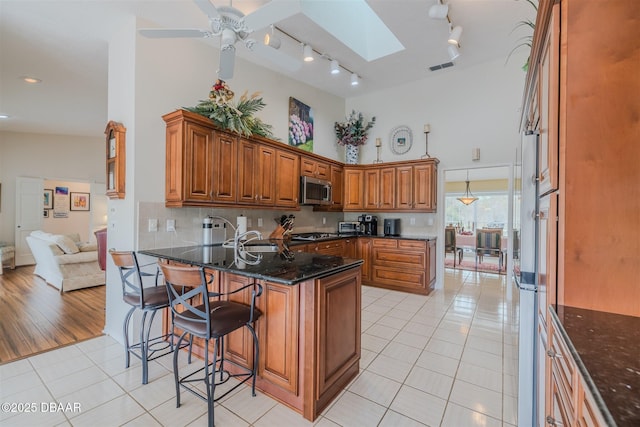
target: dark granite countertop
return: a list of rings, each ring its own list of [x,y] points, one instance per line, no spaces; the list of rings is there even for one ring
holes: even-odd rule
[[[427,241],[436,240],[436,236],[416,235],[387,236],[382,235],[346,234],[335,234],[337,235],[326,237],[320,238],[313,240],[299,240],[291,239],[289,242],[290,245],[294,245],[311,243],[325,241],[340,239],[355,238],[375,238],[390,239],[413,240]]]
[[[362,264],[363,260],[334,256],[308,253],[274,252],[252,252],[242,258],[235,257],[235,250],[217,245],[211,246],[194,246],[171,248],[141,250],[140,253],[149,256],[166,259],[187,264],[195,265],[288,285],[294,285],[300,282],[334,274]]]
[[[609,425],[621,427],[640,426],[640,317],[629,316],[557,305],[555,313],[551,310],[563,328],[559,331],[564,337],[582,375]]]

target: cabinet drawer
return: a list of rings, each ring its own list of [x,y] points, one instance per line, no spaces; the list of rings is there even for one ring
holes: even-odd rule
[[[376,238],[372,239],[374,248],[397,248],[398,246],[398,240],[394,239],[374,239]]]
[[[402,249],[422,250],[425,251],[426,249],[426,243],[428,243],[424,241],[410,240],[398,240],[398,247]]]
[[[557,370],[559,378],[567,390],[569,397],[573,397],[575,391],[574,386],[576,378],[575,366],[571,355],[554,328],[552,335],[551,355],[553,368]]]
[[[403,251],[391,249],[384,249],[374,248],[374,265],[390,266],[402,268],[421,270],[423,274],[426,267],[426,252],[410,251],[403,250]]]
[[[551,407],[549,413],[546,414],[545,425],[550,427],[563,426],[573,426],[572,410],[565,405],[569,402],[568,398],[558,386],[558,382],[556,380],[555,375],[552,374],[551,389]]]
[[[408,290],[413,289],[425,289],[425,271],[403,269],[401,268],[392,268],[375,265],[373,267],[372,280],[375,282],[380,282],[385,284]]]
[[[589,391],[585,389],[583,398],[581,402],[580,409],[579,426],[584,427],[597,427],[606,426],[607,424],[604,419],[594,400],[592,395]],[[584,388],[584,383],[582,383],[582,384]]]

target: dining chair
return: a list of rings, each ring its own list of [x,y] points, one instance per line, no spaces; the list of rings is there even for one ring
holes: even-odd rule
[[[456,263],[456,257],[458,257],[458,264],[460,264],[462,260],[462,248],[457,247],[456,242],[456,229],[453,227],[445,227],[445,258],[447,253],[453,253],[453,265],[455,269]]]
[[[476,268],[477,270],[478,261],[483,262],[483,256],[494,256],[498,258],[498,271],[501,272],[503,263],[503,254],[501,246],[502,234],[502,229],[478,229],[476,232]]]

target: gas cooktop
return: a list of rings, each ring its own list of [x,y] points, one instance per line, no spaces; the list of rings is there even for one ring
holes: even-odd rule
[[[315,241],[315,240],[332,238],[340,236],[336,233],[318,232],[312,232],[308,233],[301,233],[292,235],[292,240]]]

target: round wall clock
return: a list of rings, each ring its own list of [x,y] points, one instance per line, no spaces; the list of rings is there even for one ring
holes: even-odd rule
[[[412,134],[411,129],[407,126],[398,126],[391,131],[390,136],[391,150],[396,154],[404,154],[408,152],[412,145]]]

